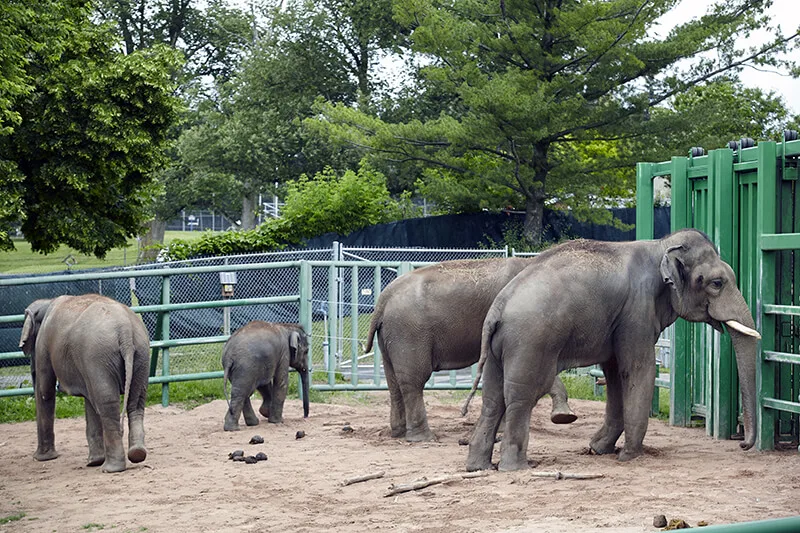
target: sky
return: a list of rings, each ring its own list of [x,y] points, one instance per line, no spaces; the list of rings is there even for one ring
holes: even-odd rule
[[[800,114],[800,80],[781,73],[764,71],[748,67],[742,71],[740,78],[745,85],[760,88],[765,91],[773,91],[782,97],[789,110],[794,114]],[[779,25],[783,35],[792,34],[800,25],[800,0],[773,0],[773,5],[765,12],[772,17],[772,25]],[[677,24],[703,15],[714,2],[710,0],[685,0],[661,19],[665,31]],[[769,36],[765,31],[741,42],[746,46],[764,42]],[[800,51],[796,51],[795,55],[800,57]]]

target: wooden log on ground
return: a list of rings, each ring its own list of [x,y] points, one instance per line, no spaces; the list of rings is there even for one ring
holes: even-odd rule
[[[488,471],[473,472],[440,477],[431,479],[423,478],[407,484],[391,485],[388,492],[383,497],[388,497],[393,495],[420,489],[425,488],[432,485],[457,481],[464,479],[468,479],[488,476]]]

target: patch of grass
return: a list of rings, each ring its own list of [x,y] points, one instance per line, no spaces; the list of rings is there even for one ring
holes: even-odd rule
[[[85,255],[67,246],[61,246],[56,252],[46,255],[32,251],[30,243],[20,238],[13,239],[16,250],[9,252],[0,252],[0,273],[7,274],[39,273],[58,272],[67,270],[65,259],[71,255],[75,263],[71,268],[75,270],[121,266],[136,264],[138,252],[138,242],[136,238],[129,239],[127,247],[110,250],[104,259],[100,260],[92,255]],[[166,231],[165,236],[165,245],[178,238],[184,240],[190,241],[199,239],[204,232]]]
[[[90,531],[94,531],[101,530],[105,529],[105,526],[101,524],[93,523],[89,523],[82,526],[82,529]]]
[[[0,525],[5,524],[12,522],[18,521],[25,517],[26,516],[26,512],[20,512],[15,514],[9,515],[5,517],[0,518]]]

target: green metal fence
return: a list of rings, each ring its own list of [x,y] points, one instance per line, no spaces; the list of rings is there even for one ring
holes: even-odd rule
[[[800,335],[800,292],[796,290],[800,265],[800,204],[797,197],[798,163],[800,144],[794,132],[786,132],[783,142],[765,141],[756,146],[748,138],[704,155],[702,149],[693,149],[688,157],[673,157],[669,162],[637,164],[637,239],[652,239],[652,210],[641,208],[652,204],[654,178],[669,175],[672,189],[671,218],[672,230],[691,227],[704,231],[716,245],[722,257],[735,270],[739,287],[750,306],[762,337],[758,369],[759,425],[757,444],[759,449],[771,449],[778,443],[797,444],[800,383],[800,354],[798,339]],[[727,439],[737,435],[741,410],[735,361],[729,337],[718,334],[709,327],[680,320],[675,325],[671,379],[670,422],[675,425],[689,425],[694,418],[704,419],[707,432],[716,438]]]

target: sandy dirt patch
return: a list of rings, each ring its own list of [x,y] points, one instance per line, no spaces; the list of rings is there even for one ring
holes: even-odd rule
[[[87,450],[83,419],[56,420],[57,460],[41,463],[32,460],[37,435],[34,422],[0,425],[0,518],[25,512],[24,518],[0,526],[0,531],[63,532],[108,530],[129,532],[308,531],[529,531],[557,533],[592,531],[636,532],[657,530],[652,524],[654,515],[685,519],[693,527],[700,521],[715,524],[800,515],[800,456],[796,451],[740,452],[737,442],[711,440],[702,428],[672,428],[652,418],[645,441],[647,455],[628,463],[620,463],[612,456],[587,456],[584,449],[603,418],[603,402],[570,401],[580,419],[566,427],[549,423],[550,402],[546,398],[534,409],[528,457],[539,464],[531,470],[512,473],[490,472],[487,477],[452,482],[386,498],[388,486],[464,472],[467,448],[457,442],[468,436],[479,415],[480,397],[473,402],[468,418],[459,417],[460,400],[450,392],[426,393],[430,425],[439,438],[437,443],[409,444],[388,436],[388,393],[369,393],[360,401],[331,404],[312,404],[310,417],[304,420],[299,400],[287,401],[284,425],[262,424],[233,433],[223,431],[224,399],[188,411],[177,407],[149,407],[144,418],[149,454],[146,461],[116,475],[85,466]],[[603,478],[588,480],[537,479],[532,472],[601,473]],[[228,454],[240,448],[249,455],[264,451],[269,460],[253,464],[229,461]],[[384,470],[385,477],[342,487],[343,479]],[[264,445],[247,444],[255,433],[265,437]],[[341,430],[348,423],[354,431]],[[301,429],[306,437],[295,439]]]

